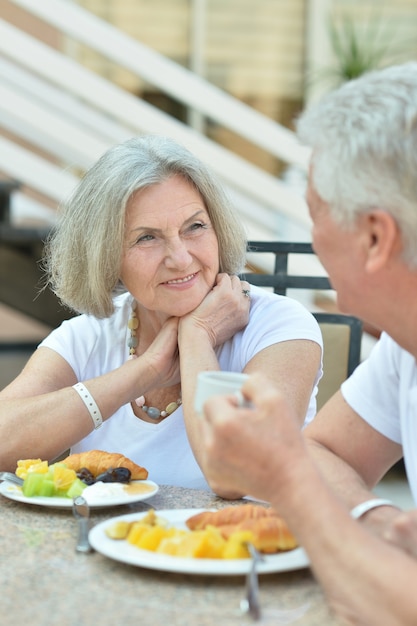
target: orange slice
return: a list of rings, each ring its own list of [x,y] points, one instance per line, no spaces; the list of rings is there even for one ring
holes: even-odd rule
[[[67,468],[61,465],[55,465],[53,475],[53,480],[56,490],[66,490],[70,487],[77,477],[75,471]]]

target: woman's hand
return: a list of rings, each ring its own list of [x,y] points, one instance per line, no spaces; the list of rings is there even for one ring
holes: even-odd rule
[[[169,387],[180,382],[179,356],[178,345],[178,318],[172,317],[167,320],[150,346],[144,353],[141,358],[145,359],[148,368],[154,372],[155,378],[155,386]]]
[[[243,291],[250,291],[250,285],[246,281],[242,281],[237,277],[222,273],[217,276],[216,284],[196,309],[183,317],[179,324],[190,322],[196,326],[204,329],[209,337],[213,348],[222,344],[247,325],[249,319],[250,299]]]

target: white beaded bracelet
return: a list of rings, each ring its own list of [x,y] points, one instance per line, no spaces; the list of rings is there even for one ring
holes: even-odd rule
[[[392,501],[385,499],[375,498],[361,503],[354,507],[350,512],[351,517],[355,519],[359,519],[361,517],[366,513],[371,510],[378,507],[384,506],[388,506],[397,507]]]
[[[103,423],[102,416],[99,408],[94,399],[88,390],[83,384],[79,382],[72,387],[79,395],[88,410],[91,417],[94,425],[94,429],[98,429]]]

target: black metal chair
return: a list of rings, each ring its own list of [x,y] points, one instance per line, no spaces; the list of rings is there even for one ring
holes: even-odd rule
[[[360,362],[362,333],[363,329],[361,320],[353,316],[339,313],[312,312],[320,326],[323,335],[324,349],[323,359],[324,375],[320,382],[317,403],[319,408],[339,389],[341,384],[354,370]],[[267,273],[260,271],[246,271],[240,276],[252,284],[267,288],[272,288],[275,294],[286,295],[288,289],[328,290],[332,289],[328,276],[307,275],[293,275],[288,273],[289,254],[315,254],[310,243],[299,242],[263,241],[248,241],[248,252],[259,254],[264,253],[273,254],[275,258],[273,273]]]

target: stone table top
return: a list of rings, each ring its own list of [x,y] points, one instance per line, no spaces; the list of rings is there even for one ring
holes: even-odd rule
[[[192,575],[151,570],[112,560],[97,552],[83,554],[75,551],[77,528],[71,509],[52,508],[16,502],[0,495],[0,619],[2,626],[28,625],[35,626],[192,626],[239,626],[253,623],[248,616],[242,616],[239,607],[245,588],[245,576],[231,576]],[[308,568],[295,571],[260,575],[259,588],[264,617],[260,624],[296,624],[300,626],[334,626],[338,623],[331,613],[320,588]],[[159,492],[148,500],[122,506],[91,510],[91,526],[116,516],[150,509],[219,508],[232,504],[209,492],[162,485]]]

